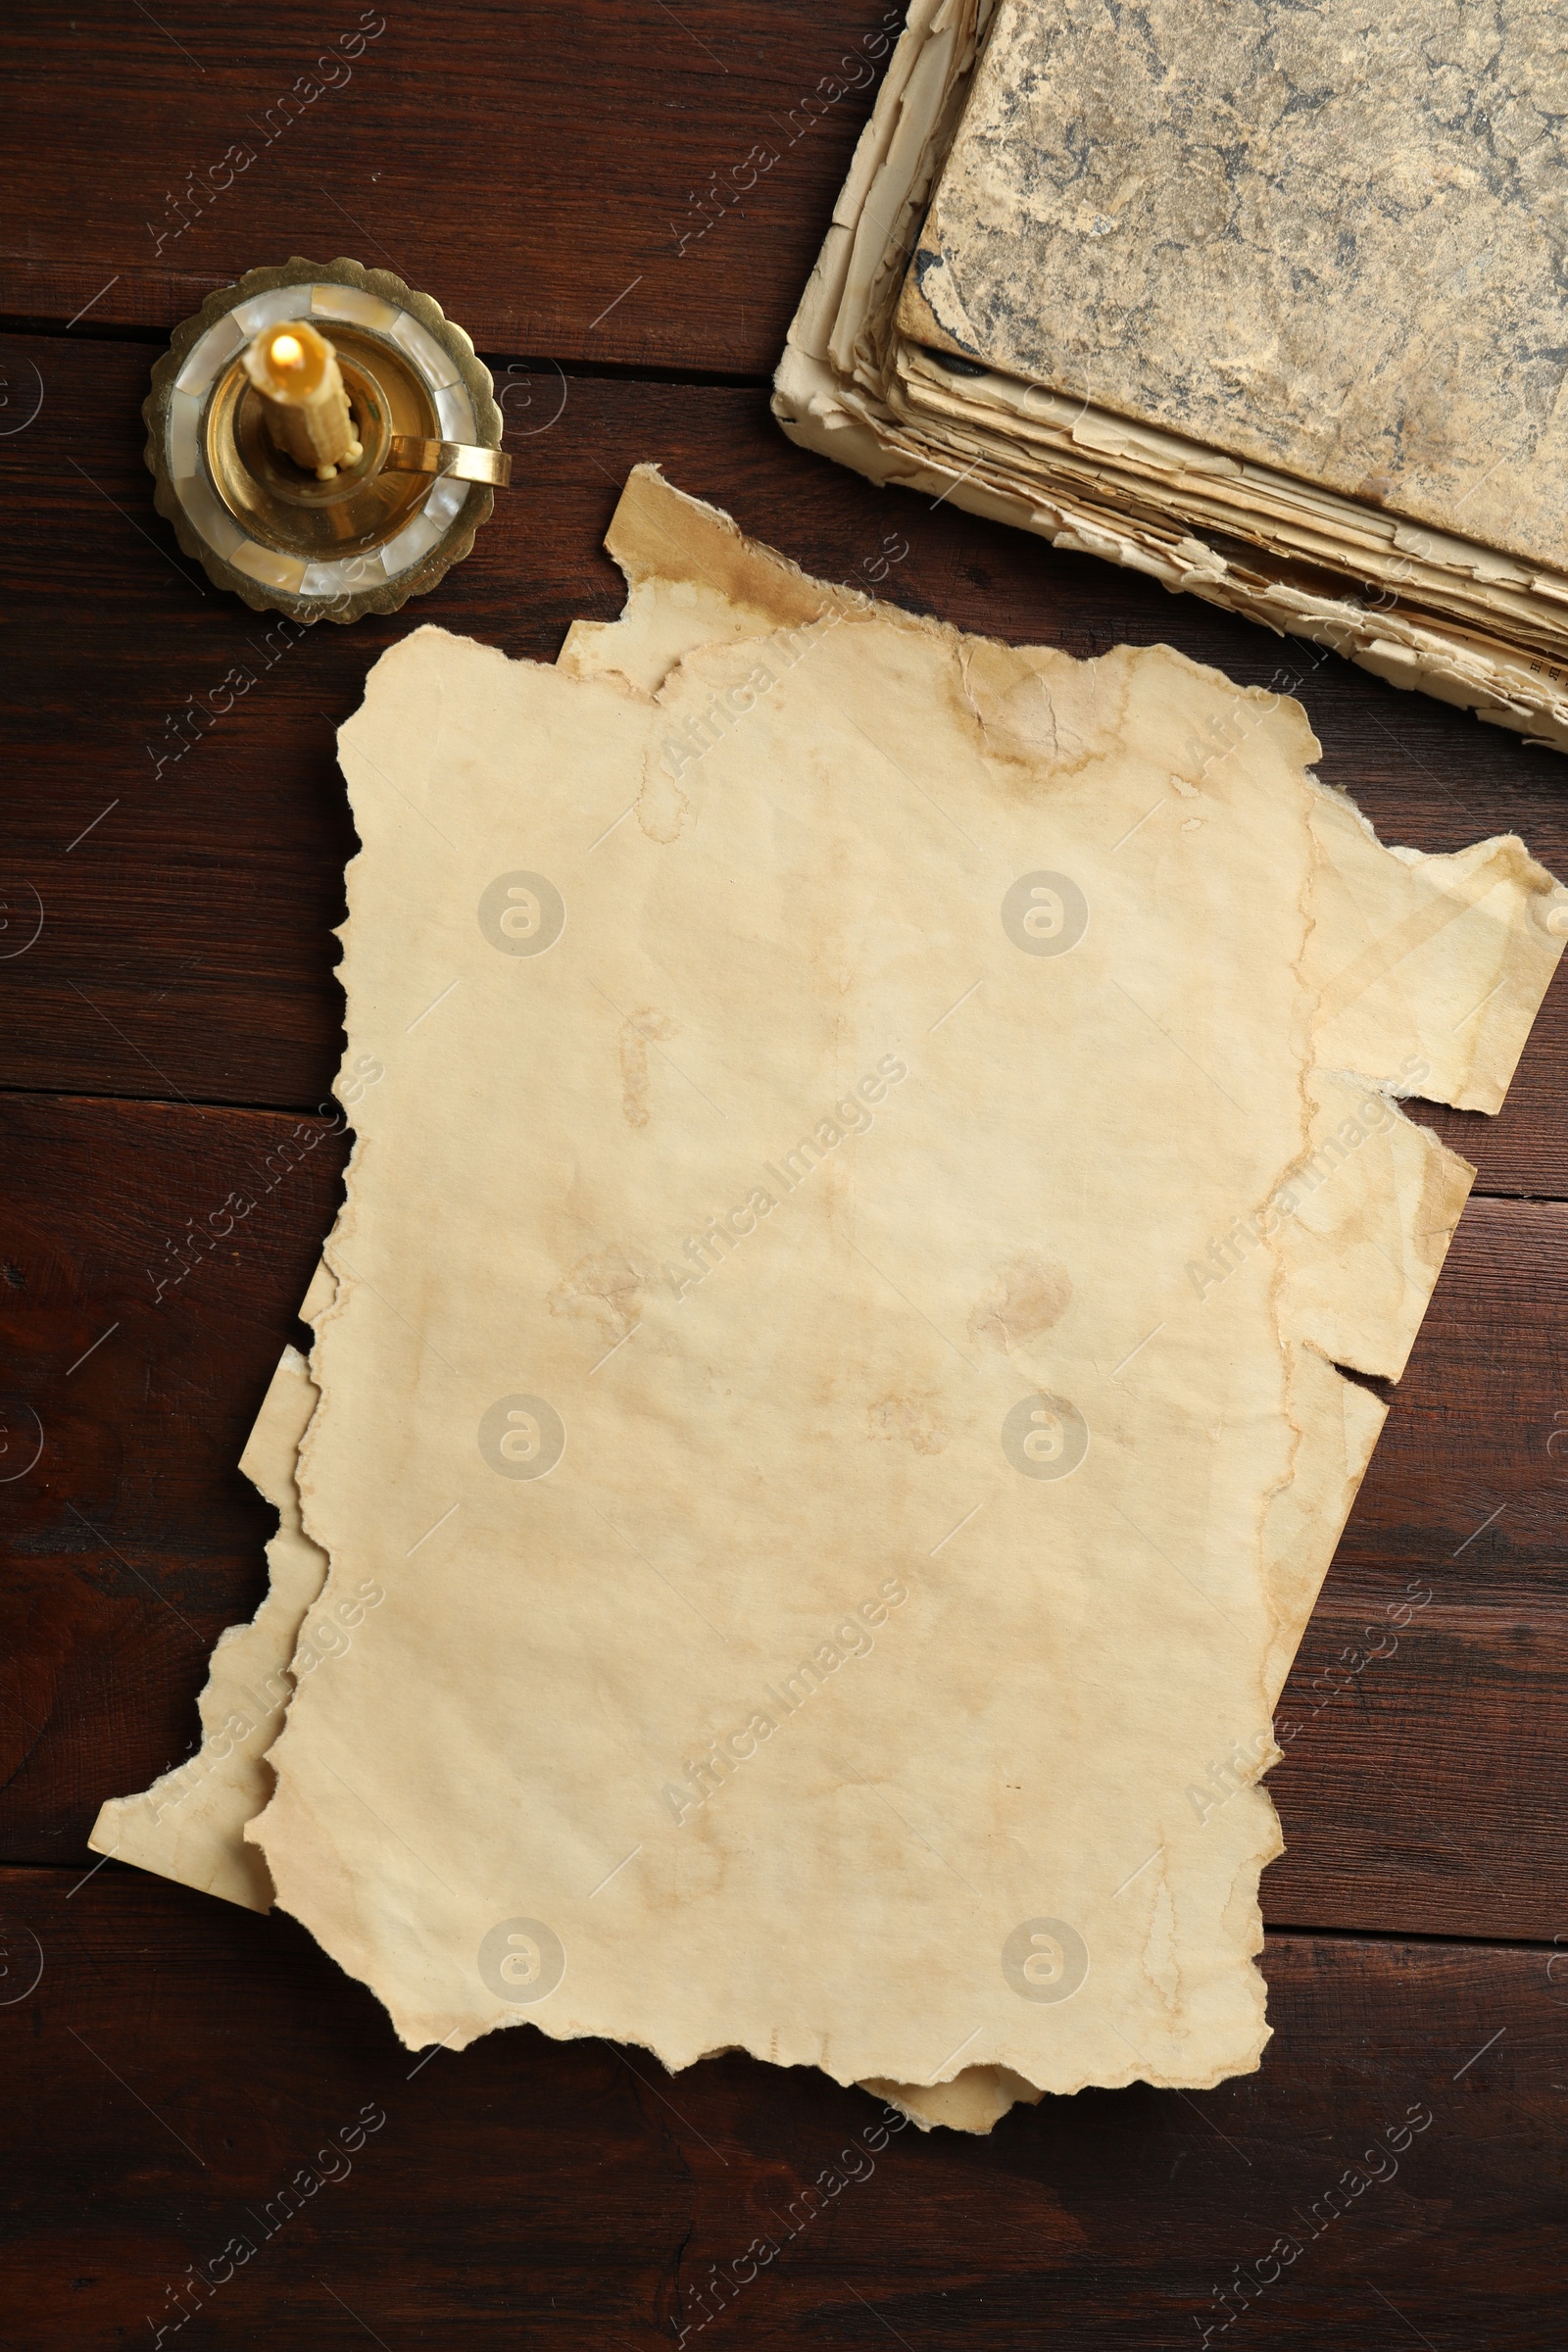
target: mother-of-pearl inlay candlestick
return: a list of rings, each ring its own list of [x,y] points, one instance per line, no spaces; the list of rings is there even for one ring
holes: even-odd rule
[[[341,259],[320,266],[298,258],[280,268],[258,270],[216,294],[176,329],[143,409],[158,508],[213,580],[255,608],[281,611],[298,619],[349,621],[368,612],[388,612],[431,589],[468,549],[511,472],[490,376],[462,328],[396,275]]]

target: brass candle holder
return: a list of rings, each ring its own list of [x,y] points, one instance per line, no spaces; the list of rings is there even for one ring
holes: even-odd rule
[[[341,258],[320,266],[297,257],[281,268],[258,269],[213,296],[175,330],[143,408],[157,509],[213,581],[256,609],[348,623],[366,612],[387,613],[432,589],[469,548],[511,473],[490,375],[462,328],[396,275]]]

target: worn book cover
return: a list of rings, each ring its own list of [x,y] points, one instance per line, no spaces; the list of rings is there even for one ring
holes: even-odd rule
[[[1561,264],[1568,197],[1560,102],[1568,36],[1543,0],[1504,0],[1484,15],[1453,0],[1326,0],[1312,9],[1253,0],[1214,13],[1164,0],[1133,13],[1075,0],[915,0],[776,374],[774,411],[792,437],[858,468],[1135,568],[1561,749],[1568,749],[1568,563],[1563,554],[1568,298]]]
[[[1337,0],[1307,11],[1282,0],[1243,0],[1218,12],[1158,0],[1133,15],[1092,0],[1004,0],[906,281],[900,322],[918,339],[1136,418],[1552,567],[1562,565],[1568,517],[1568,192],[1562,132],[1568,23],[1543,0],[1509,0],[1484,11],[1449,0]]]

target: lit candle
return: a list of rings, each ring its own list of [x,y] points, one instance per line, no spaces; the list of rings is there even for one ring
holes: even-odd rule
[[[309,323],[299,320],[263,329],[252,341],[244,354],[246,373],[267,404],[266,420],[273,442],[300,466],[324,480],[335,476],[339,463],[357,461],[364,452],[355,431],[334,347]]]

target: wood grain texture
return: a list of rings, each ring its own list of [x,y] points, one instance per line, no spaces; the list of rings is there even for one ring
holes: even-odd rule
[[[194,2313],[174,2341],[193,2347],[497,2346],[877,2346],[894,2338],[922,2352],[1180,2345],[1224,2319],[1213,2290],[1245,2274],[1250,2307],[1219,2340],[1315,2352],[1402,2352],[1415,2330],[1443,2352],[1542,2352],[1560,2339],[1564,2195],[1544,2078],[1560,2071],[1568,1995],[1548,1951],[1276,1935],[1264,1953],[1274,2035],[1260,2073],[1193,2099],[1135,2086],[1018,2109],[987,2139],[878,2133],[879,2104],[817,2074],[721,2057],[671,2079],[644,2052],[547,2040],[530,2025],[420,2062],[396,2045],[382,2011],[289,1921],[243,1914],[108,1864],[83,1887],[57,1871],[0,1873],[8,1987],[35,1986],[0,2010],[11,2096],[0,2113],[11,2183],[0,2277],[13,2342],[97,2352],[154,2340],[151,2319]],[[1260,2291],[1255,2264],[1283,2237],[1298,2249]]]
[[[1276,1733],[1287,1758],[1269,1778],[1288,1850],[1263,1876],[1264,1917],[1281,1923],[1424,1934],[1547,1937],[1568,1927],[1568,1413],[1561,1303],[1568,1281],[1568,1213],[1556,1205],[1474,1199],[1466,1210],[1279,1708]]]
[[[262,264],[347,254],[432,293],[486,354],[550,353],[564,359],[769,374],[823,235],[903,9],[885,0],[532,0],[524,15],[494,0],[321,8],[297,0],[65,11],[17,0],[7,21],[8,104],[0,130],[0,317],[64,323],[87,304],[86,328],[172,327],[214,288]]]
[[[195,1700],[217,1632],[250,1614],[263,1589],[268,1514],[234,1466],[335,1209],[345,1143],[324,1121],[227,1109],[0,1096],[0,1329],[11,1370],[7,1443],[20,1466],[42,1428],[38,1465],[10,1485],[0,1689],[0,1853],[16,1861],[74,1860],[102,1798],[143,1787],[196,1741]],[[1264,1916],[1298,1927],[1547,1939],[1568,1921],[1568,1468],[1559,1457],[1560,1297],[1568,1269],[1568,1207],[1479,1200],[1467,1211],[1279,1714],[1286,1759],[1271,1778],[1289,1851],[1263,1878]]]
[[[0,1593],[0,1772],[11,1812],[0,1835],[0,1852],[24,1858],[76,1858],[101,1798],[144,1786],[198,1739],[193,1702],[219,1631],[251,1614],[267,1586],[263,1550],[274,1519],[235,1466],[335,1212],[344,1143],[321,1118],[15,1096],[0,1098],[0,1315],[5,1376],[5,1463],[21,1470],[40,1445],[35,1466],[0,1489],[6,1507],[5,1572]]]
[[[1568,1603],[1568,1363],[1564,1355],[1563,1299],[1568,1291],[1568,1228],[1557,1205],[1471,1197],[1460,1221],[1403,1377],[1389,1393],[1394,1404],[1342,1543],[1335,1567],[1359,1604],[1392,1596],[1393,1587],[1424,1574],[1441,1602],[1486,1596],[1492,1605],[1512,1610]]]
[[[1549,866],[1568,874],[1568,763],[1305,647],[1297,648],[1142,579],[812,460],[775,430],[761,392],[606,381],[534,368],[506,403],[516,485],[439,593],[387,619],[304,631],[252,612],[199,579],[153,510],[138,414],[150,357],[135,347],[9,336],[0,354],[18,383],[36,365],[45,392],[36,422],[0,444],[8,527],[0,552],[10,658],[0,681],[0,741],[28,785],[11,810],[0,864],[12,937],[29,934],[41,899],[45,924],[35,946],[0,964],[7,1019],[0,1045],[0,1085],[313,1108],[327,1093],[341,1049],[341,996],[334,975],[343,865],[354,842],[332,751],[334,730],[358,706],[367,669],[388,643],[428,621],[481,638],[516,658],[552,660],[573,616],[612,617],[623,584],[599,544],[626,471],[645,458],[821,576],[844,579],[894,530],[909,541],[883,593],[975,631],[1093,656],[1120,642],[1166,642],[1249,684],[1293,677],[1325,748],[1320,773],[1354,797],[1386,839],[1441,851],[1511,829]],[[1561,1195],[1568,1190],[1568,989],[1553,989],[1501,1117],[1435,1111],[1433,1124],[1479,1164],[1483,1190]]]
[[[646,458],[817,573],[845,579],[891,529],[910,546],[883,592],[975,631],[1088,654],[1163,640],[1244,681],[1298,691],[1325,750],[1321,767],[1391,840],[1438,851],[1508,830],[1568,874],[1568,767],[1549,755],[1138,579],[809,459],[779,436],[758,384],[621,380],[626,367],[759,379],[770,370],[872,94],[830,81],[891,12],[883,0],[533,0],[524,8],[396,5],[344,84],[267,135],[268,110],[370,12],[180,1],[62,13],[25,0],[7,17],[8,106],[0,125],[1,742],[13,787],[0,856],[0,2042],[6,2074],[0,2341],[23,2352],[151,2344],[237,2232],[257,2251],[166,2340],[190,2349],[731,2345],[1147,2351],[1191,2340],[1344,2352],[1556,2352],[1564,2287],[1559,2110],[1568,2006],[1564,1749],[1568,1393],[1559,1334],[1568,1222],[1568,993],[1554,988],[1500,1118],[1430,1114],[1481,1172],[1472,1200],[1282,1705],[1288,1756],[1272,1777],[1289,1851],[1264,1877],[1264,1907],[1277,1932],[1265,1954],[1275,2036],[1260,2073],[1200,2098],[1097,2091],[1012,2115],[986,2142],[904,2132],[871,2157],[876,2107],[816,2076],[720,2058],[670,2081],[642,2053],[514,2033],[421,2065],[397,2048],[379,2007],[285,1919],[257,1919],[108,1863],[81,1886],[95,1808],[187,1753],[210,1644],[260,1597],[270,1516],[233,1466],[335,1209],[346,1141],[321,1114],[343,1042],[333,938],[353,836],[331,742],[380,650],[426,620],[547,661],[575,615],[612,616],[621,583],[599,544],[626,469]],[[282,630],[209,589],[153,512],[138,411],[159,343],[216,283],[297,250],[387,264],[431,291],[496,360],[516,487],[435,599],[351,629]],[[1434,2120],[1332,2223],[1313,2210],[1412,2107]],[[334,2184],[324,2149],[368,2104],[387,2117]],[[173,197],[248,139],[256,160],[198,209]],[[1284,2231],[1302,2251],[1260,2292],[1253,2267]],[[1252,2305],[1224,2331],[1214,2288],[1243,2277]],[[760,2236],[780,2250],[737,2292],[734,2265]],[[748,150],[771,138],[780,160],[740,190]],[[716,172],[743,200],[701,228]]]

